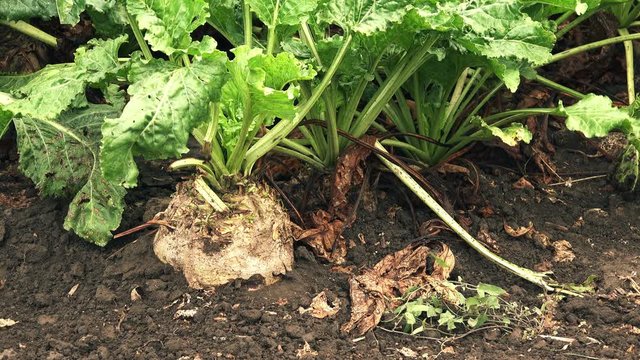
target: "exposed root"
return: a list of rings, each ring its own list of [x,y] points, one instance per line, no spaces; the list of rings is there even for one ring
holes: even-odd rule
[[[227,212],[215,212],[198,194],[193,187],[192,181],[179,184],[166,211],[160,215],[160,219],[169,223],[174,228],[162,227],[154,238],[154,250],[160,260],[183,272],[190,286],[194,288],[209,288],[224,284],[239,278],[247,279],[256,275],[262,276],[267,285],[276,281],[276,276],[291,270],[293,263],[293,232],[294,225],[271,189],[263,185],[250,184],[237,193],[224,196],[224,202],[232,209]]]

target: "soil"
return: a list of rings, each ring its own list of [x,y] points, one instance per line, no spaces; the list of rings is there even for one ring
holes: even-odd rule
[[[339,328],[349,317],[348,274],[332,271],[332,266],[318,262],[305,247],[297,246],[295,268],[276,284],[266,287],[250,281],[237,281],[213,291],[190,290],[182,276],[157,260],[152,250],[152,234],[140,233],[113,241],[106,249],[93,246],[64,231],[65,200],[40,199],[29,181],[20,176],[14,160],[0,162],[0,318],[18,321],[14,326],[0,328],[0,359],[294,359],[304,355],[305,342],[319,359],[399,359],[412,356],[448,359],[573,359],[579,357],[628,359],[640,358],[640,294],[630,279],[639,282],[640,252],[640,201],[613,190],[604,176],[578,182],[578,178],[607,173],[611,165],[604,158],[587,156],[596,152],[578,139],[575,147],[562,146],[554,158],[559,175],[574,182],[551,186],[538,184],[531,168],[528,178],[536,189],[513,189],[521,170],[504,156],[493,157],[491,163],[476,162],[481,189],[474,195],[472,182],[458,174],[443,177],[460,216],[469,220],[474,235],[482,224],[502,256],[525,267],[551,269],[561,282],[581,283],[591,274],[598,276],[596,293],[582,297],[554,297],[490,264],[449,232],[439,234],[456,255],[456,267],[452,276],[473,284],[483,282],[500,286],[509,291],[511,300],[539,308],[546,301],[543,332],[529,340],[522,338],[527,329],[482,330],[448,341],[436,332],[429,333],[430,339],[390,332],[386,323],[360,338],[341,333]],[[382,175],[352,228],[344,234],[351,244],[346,265],[358,269],[372,266],[386,254],[404,247],[416,238],[419,224],[433,217],[431,213],[401,191],[402,187],[388,175]],[[127,195],[128,208],[121,229],[128,229],[150,218],[165,205],[178,179],[168,177],[161,167],[152,164],[143,171],[141,187]],[[569,262],[553,262],[554,252],[525,237],[513,238],[505,233],[504,222],[514,227],[527,225],[530,221],[554,241],[565,239],[571,244],[575,259]],[[297,310],[309,306],[312,298],[324,289],[330,302],[339,301],[341,309],[336,316],[319,320]],[[561,131],[555,135],[556,143],[567,143]]]

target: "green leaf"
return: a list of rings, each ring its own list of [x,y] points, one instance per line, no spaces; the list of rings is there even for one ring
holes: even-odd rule
[[[39,18],[48,19],[58,15],[55,2],[51,0],[3,0],[2,5],[0,8],[0,20],[27,20],[31,18]]]
[[[58,12],[58,16],[61,23],[65,24],[69,24],[73,25],[79,22],[80,15],[85,9],[86,4],[85,0],[55,0]]]
[[[319,0],[317,19],[322,23],[339,25],[344,31],[353,31],[368,36],[388,29],[392,24],[396,24],[402,22],[405,16],[413,7],[413,1],[403,0],[382,1],[372,0]]]
[[[480,297],[483,297],[487,295],[493,296],[497,297],[506,294],[505,290],[497,286],[491,284],[483,283],[479,283],[477,288],[477,292]]]
[[[246,0],[251,9],[267,27],[274,28],[280,25],[297,25],[308,19],[310,14],[316,9],[318,0]]]
[[[99,162],[96,162],[92,168],[87,182],[76,195],[69,206],[69,210],[66,218],[64,224],[65,229],[74,231],[77,235],[90,241],[99,246],[105,246],[111,238],[111,231],[115,230],[120,224],[124,207],[124,198],[126,191],[124,188],[105,179],[101,174]]]
[[[501,141],[510,146],[514,146],[522,141],[526,143],[530,142],[532,138],[531,132],[520,123],[513,123],[507,127],[500,128],[500,127],[488,125],[482,120],[481,125],[489,134],[500,139]]]
[[[579,131],[589,138],[606,136],[610,132],[614,130],[620,130],[628,134],[633,128],[632,124],[638,121],[629,115],[627,111],[613,106],[611,101],[608,97],[590,94],[573,105],[566,107],[560,102],[558,109],[561,114],[567,117],[565,124],[569,130]]]
[[[230,42],[236,47],[241,45],[244,41],[243,16],[242,13],[242,1],[238,0],[209,0],[209,8],[210,16],[207,21],[225,37]]]
[[[14,102],[2,107],[16,115],[22,115],[42,119],[54,119],[73,104],[82,104],[86,102],[84,94],[87,86],[91,84],[97,84],[116,74],[121,68],[118,59],[118,49],[126,40],[126,34],[118,38],[106,40],[93,40],[89,42],[88,46],[78,49],[76,53],[76,63],[71,64],[49,65],[36,73],[25,76],[9,76],[4,80],[0,76],[0,91],[9,92],[15,97]]]
[[[12,119],[12,115],[10,112],[0,109],[0,139],[3,139],[2,138],[8,129]]]
[[[260,49],[250,49],[244,45],[233,50],[234,60],[228,63],[230,81],[223,87],[221,103],[224,116],[220,118],[220,127],[223,147],[228,150],[233,149],[237,143],[240,132],[244,124],[245,110],[250,109],[248,124],[251,131],[262,124],[270,125],[274,118],[291,118],[296,114],[295,100],[299,93],[299,87],[291,82],[313,79],[315,72],[296,59],[290,53],[281,53],[274,57],[263,53]]]
[[[161,60],[154,60],[146,64],[137,61],[132,65],[129,75],[131,84],[128,89],[131,99],[119,118],[107,118],[102,128],[103,137],[101,150],[102,168],[105,177],[111,181],[131,187],[136,185],[138,170],[133,157],[140,155],[148,159],[163,159],[180,156],[188,151],[187,142],[190,132],[204,122],[207,118],[209,102],[218,101],[220,90],[226,79],[225,68],[226,54],[218,52],[199,61],[194,61],[189,67],[180,67],[172,62]]]
[[[177,53],[186,53],[192,41],[190,34],[197,28],[205,23],[209,14],[208,3],[204,0],[177,1],[173,0],[126,0],[127,10],[134,18],[141,29],[146,30],[144,38],[150,44],[152,49],[170,55]]]
[[[65,224],[65,228],[100,246],[105,245],[111,237],[111,233],[119,224],[124,206],[123,202],[125,191],[122,187],[109,183],[101,176],[99,164],[96,155],[98,147],[101,126],[106,116],[118,116],[119,109],[109,105],[91,105],[85,109],[69,111],[60,115],[56,121],[41,120],[26,116],[13,118],[18,138],[19,163],[21,171],[31,179],[44,195],[55,196],[66,196],[75,194]]]

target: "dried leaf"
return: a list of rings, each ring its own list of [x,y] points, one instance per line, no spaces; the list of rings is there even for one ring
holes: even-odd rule
[[[529,223],[526,227],[524,226],[519,227],[515,229],[505,222],[504,221],[503,226],[506,233],[513,237],[520,237],[532,231],[534,227],[532,222],[529,222]]]
[[[177,310],[173,318],[176,319],[191,319],[197,314],[198,310],[199,309],[190,309],[186,310]]]
[[[442,174],[456,174],[469,175],[470,173],[469,169],[463,166],[453,164],[449,163],[445,163],[438,166],[437,171]]]
[[[353,186],[362,183],[364,176],[364,161],[370,155],[371,150],[362,146],[356,145],[352,145],[345,150],[338,160],[335,169],[332,187],[331,202],[331,208],[330,212],[337,218],[347,221],[351,210],[350,203],[346,196]],[[375,144],[376,138],[371,136],[363,136],[361,140],[371,145]]]
[[[534,186],[524,177],[519,178],[516,182],[512,184],[512,187],[515,189],[534,189]]]
[[[79,287],[79,283],[77,284],[76,284],[68,291],[67,295],[68,297],[72,297],[75,293]]]
[[[405,347],[398,349],[395,350],[397,351],[403,356],[409,358],[416,358],[418,355],[419,354],[415,351],[409,348]]]
[[[570,262],[575,259],[575,255],[572,249],[572,245],[566,240],[561,240],[553,242],[554,254],[553,261],[558,262]]]
[[[297,240],[303,242],[311,247],[315,255],[331,262],[339,264],[344,262],[347,251],[347,245],[345,239],[341,235],[345,225],[343,221],[337,219],[333,219],[329,213],[323,210],[319,210],[311,216],[315,227],[304,231],[296,236]]]
[[[386,256],[371,269],[365,269],[361,275],[354,276],[350,279],[351,319],[341,327],[342,331],[353,332],[357,335],[363,334],[376,326],[387,309],[395,308],[399,304],[395,304],[394,300],[407,293],[410,288],[421,288],[413,294],[417,296],[424,296],[439,295],[446,301],[453,304],[460,304],[461,296],[446,280],[455,265],[455,258],[448,246],[439,243],[440,251],[436,253],[424,243],[413,243],[401,250]],[[432,274],[427,273],[429,268],[433,269]]]
[[[488,224],[485,220],[481,220],[476,238],[478,240],[483,243],[495,252],[499,253],[500,249],[494,235],[490,232]]]
[[[551,238],[546,233],[540,232],[534,229],[531,232],[527,233],[527,237],[532,239],[537,246],[543,249],[547,249],[551,247],[551,242],[552,244]]]
[[[138,301],[142,299],[142,297],[140,293],[138,291],[138,287],[136,287],[132,289],[130,293],[130,298],[132,302]]]
[[[9,327],[14,325],[18,323],[18,322],[11,319],[8,319],[0,318],[0,328]]]
[[[299,313],[302,314],[308,313],[312,316],[320,319],[333,316],[340,310],[339,301],[334,302],[331,307],[327,301],[327,296],[324,290],[317,295],[313,298],[309,308],[305,309],[301,307],[299,309]]]
[[[305,341],[305,342],[302,349],[298,349],[297,352],[296,357],[299,358],[306,358],[318,356],[318,352],[312,349],[310,345]]]
[[[418,231],[419,235],[427,238],[436,236],[443,230],[450,231],[450,229],[442,220],[438,219],[430,219],[420,224]]]

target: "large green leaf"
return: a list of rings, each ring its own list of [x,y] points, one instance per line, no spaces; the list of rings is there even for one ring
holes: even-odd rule
[[[243,17],[242,10],[242,1],[238,0],[209,0],[209,8],[210,16],[207,21],[215,28],[230,42],[235,46],[241,45],[244,41]]]
[[[372,35],[380,31],[384,31],[393,24],[402,22],[407,12],[413,8],[413,1],[405,0],[392,0],[388,1],[370,0],[319,0],[317,19],[322,23],[339,25],[344,31],[353,31],[365,35]]]
[[[170,55],[177,52],[186,53],[192,44],[191,33],[197,28],[205,23],[209,14],[208,3],[204,0],[179,1],[173,0],[127,0],[127,10],[135,19],[139,27],[146,31],[144,38],[150,44],[152,49]]]
[[[124,205],[123,201],[125,193],[124,188],[105,180],[101,175],[97,154],[101,126],[106,116],[117,116],[120,110],[110,105],[91,105],[85,109],[68,111],[61,114],[56,121],[42,120],[27,116],[13,118],[18,137],[18,150],[20,154],[20,167],[23,173],[29,177],[43,194],[53,196],[65,196],[74,195],[65,224],[65,229],[71,229],[80,236],[101,246],[105,245],[111,237],[111,232],[119,225]]]
[[[306,20],[317,6],[318,0],[246,0],[251,9],[265,25],[271,28],[275,28],[279,25],[297,25]]]
[[[634,124],[639,121],[628,114],[625,110],[612,106],[612,102],[608,97],[590,94],[583,99],[579,101],[574,105],[565,107],[561,102],[557,110],[566,117],[566,125],[568,129],[581,132],[587,137],[602,137],[614,130],[620,130],[628,134],[632,132],[634,128]]]
[[[286,119],[292,118],[296,111],[294,104],[299,92],[299,87],[291,83],[301,80],[311,80],[315,75],[315,71],[307,67],[292,55],[288,53],[281,53],[276,56],[266,55],[259,49],[250,49],[244,45],[233,50],[234,60],[228,63],[230,80],[223,88],[221,103],[224,115],[220,120],[220,125],[223,147],[231,151],[236,145],[240,131],[243,127],[244,117],[249,115],[247,122],[249,131],[260,125],[271,125],[275,117]],[[246,109],[250,110],[247,115]]]
[[[138,61],[132,65],[129,75],[131,84],[128,89],[131,99],[124,109],[120,118],[107,118],[102,129],[103,137],[101,151],[102,167],[105,178],[128,187],[136,186],[138,171],[133,156],[143,156],[148,159],[163,159],[180,156],[188,151],[186,144],[191,131],[205,121],[207,117],[209,103],[217,101],[226,78],[225,64],[227,60],[225,53],[219,52],[199,61],[194,61],[189,67],[181,67],[172,62],[161,60],[154,60],[146,64]]]
[[[116,39],[90,41],[87,47],[80,48],[76,53],[76,63],[60,65],[49,65],[36,73],[24,76],[14,76],[0,77],[0,91],[9,92],[14,96],[14,102],[1,106],[4,110],[12,112],[16,116],[20,115],[33,117],[39,119],[54,119],[73,104],[83,104],[85,100],[85,90],[88,85],[98,85],[109,77],[115,75],[121,68],[118,59],[118,49],[126,40],[126,34]]]
[[[39,18],[48,19],[57,16],[57,12],[56,3],[51,0],[3,0],[0,9],[0,20],[26,20],[30,18]]]

